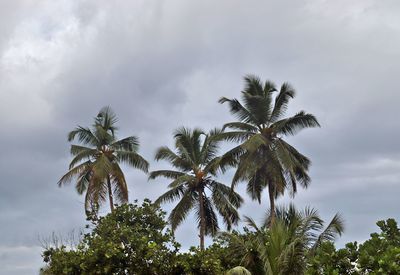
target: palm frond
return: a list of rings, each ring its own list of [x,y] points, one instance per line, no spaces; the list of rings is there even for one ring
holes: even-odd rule
[[[215,236],[217,233],[219,229],[217,217],[212,203],[208,197],[204,195],[203,196],[204,202],[204,206],[205,226],[205,235]],[[198,222],[198,227],[199,229],[201,225],[200,222],[201,218],[200,213],[200,207],[198,206],[197,208],[196,215]]]
[[[228,128],[235,130],[239,130],[249,132],[257,132],[259,129],[251,124],[243,122],[232,122],[224,124],[223,129],[224,130]]]
[[[93,172],[89,169],[83,171],[82,172],[79,176],[75,186],[78,193],[79,194],[81,195],[82,194],[87,190],[88,186],[92,173]]]
[[[233,167],[237,165],[240,159],[241,155],[245,153],[245,151],[240,145],[233,148],[228,151],[220,158],[219,163],[219,167],[223,173],[224,172],[225,172],[228,167]]]
[[[215,176],[219,168],[220,170],[221,166],[221,157],[216,157],[213,159],[211,159],[207,161],[205,166],[203,169],[204,173],[206,174],[210,174]]]
[[[268,147],[270,143],[270,141],[261,134],[255,134],[246,140],[241,146],[242,148],[251,153],[255,152],[255,151],[259,150],[260,147]]]
[[[104,106],[99,112],[96,118],[95,119],[95,126],[100,125],[106,132],[110,131],[112,136],[114,136],[115,132],[118,128],[114,125],[118,122],[118,119],[116,115],[110,106]]]
[[[171,225],[173,231],[175,230],[186,217],[190,210],[193,208],[195,200],[196,199],[194,195],[190,191],[186,190],[178,204],[175,207],[171,212],[169,216],[169,221]]]
[[[110,146],[113,150],[132,151],[137,151],[139,146],[139,142],[137,137],[133,136],[131,136],[117,141],[111,144]]]
[[[294,135],[299,131],[305,128],[309,128],[320,127],[320,125],[315,116],[311,114],[305,113],[303,110],[292,117],[284,119],[278,121],[273,124],[274,131],[278,134],[289,135]]]
[[[245,85],[244,92],[250,95],[255,96],[264,96],[264,89],[260,78],[257,76],[250,74],[249,74],[244,77]]]
[[[93,172],[95,176],[96,177],[100,180],[104,180],[112,171],[113,166],[112,164],[106,155],[102,154],[93,162]]]
[[[151,179],[155,179],[159,177],[164,177],[170,179],[176,179],[181,176],[185,175],[185,173],[179,171],[167,170],[156,170],[158,171],[153,171],[149,173],[149,180]]]
[[[196,177],[193,176],[188,174],[184,174],[173,181],[167,186],[170,188],[174,188],[180,185],[185,184],[189,185],[197,180]]]
[[[168,203],[172,202],[182,197],[184,194],[186,190],[187,189],[183,186],[181,185],[173,188],[172,188],[160,196],[158,198],[155,202],[155,204]]]
[[[252,115],[253,120],[251,122],[256,125],[266,125],[270,119],[271,113],[271,96],[269,95],[266,96],[262,95],[251,95],[247,93],[243,93],[242,95],[242,99],[245,107]]]
[[[216,138],[217,138],[220,140],[235,142],[241,142],[245,141],[249,138],[255,134],[253,132],[243,131],[231,131],[229,132],[224,132],[219,134]]]
[[[166,160],[170,162],[174,167],[181,169],[184,171],[188,171],[192,169],[192,163],[184,158],[183,158],[175,153],[170,149],[168,147],[164,146],[159,148],[156,153],[155,158],[156,161],[162,160]]]
[[[243,200],[240,195],[235,192],[229,187],[217,182],[213,182],[212,187],[212,200],[215,207],[223,218],[224,222],[226,225],[228,230],[231,230],[233,224],[237,224],[239,220],[239,215],[236,208],[240,207]]]
[[[287,109],[289,100],[295,96],[295,91],[292,86],[288,83],[284,83],[281,87],[280,91],[275,100],[274,108],[273,109],[270,120],[271,122],[275,122],[278,119],[283,115],[284,115]]]
[[[252,113],[248,110],[236,99],[230,99],[223,97],[221,98],[220,98],[218,102],[222,104],[226,102],[228,102],[230,108],[230,112],[234,115],[239,119],[239,121],[247,123],[256,123],[256,120]]]
[[[79,142],[81,142],[84,144],[89,144],[93,146],[98,146],[99,142],[95,135],[93,133],[89,128],[85,128],[81,126],[77,126],[75,129],[68,134],[68,141],[72,141],[73,140],[77,137]]]
[[[73,152],[75,153],[75,157],[72,160],[69,165],[69,169],[72,169],[75,165],[83,160],[89,160],[94,159],[97,153],[98,153],[97,149],[93,149],[81,146],[71,145],[71,153]],[[76,148],[79,147],[81,148]]]
[[[200,152],[200,162],[203,163],[207,163],[216,158],[218,153],[219,145],[218,135],[220,135],[223,131],[219,129],[215,128],[215,129],[211,130],[206,136],[201,147]]]
[[[64,175],[61,178],[58,182],[59,187],[60,186],[64,184],[70,183],[73,178],[78,176],[82,174],[85,171],[90,171],[92,166],[92,162],[91,161],[87,161],[71,169]]]
[[[121,169],[118,163],[113,163],[113,168],[111,174],[111,182],[113,187],[113,193],[115,198],[121,203],[127,203],[129,199],[128,197],[129,195],[128,188],[124,174]]]
[[[254,220],[255,219],[253,219],[248,216],[245,216],[243,217],[244,221],[247,225],[248,226],[256,231],[260,231],[260,229]]]
[[[314,252],[322,242],[329,241],[333,241],[335,240],[337,236],[341,236],[344,231],[344,221],[341,215],[340,214],[336,214],[332,219],[328,225],[323,232],[319,235],[312,248],[313,253]]]
[[[141,170],[147,173],[148,172],[149,164],[142,156],[135,152],[123,151],[116,151],[116,158],[118,162],[126,163],[127,164],[133,167]]]
[[[176,139],[175,145],[177,149],[180,154],[185,156],[187,161],[191,161],[192,165],[197,165],[201,162],[200,155],[201,145],[201,141],[200,137],[206,134],[200,129],[196,128],[192,130],[184,127],[180,127],[175,131],[174,135],[175,141]]]

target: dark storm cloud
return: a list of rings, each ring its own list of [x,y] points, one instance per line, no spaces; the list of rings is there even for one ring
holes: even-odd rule
[[[38,235],[49,235],[51,231],[67,233],[84,225],[83,198],[76,194],[73,185],[60,189],[55,184],[66,170],[69,158],[66,134],[77,125],[89,126],[97,111],[104,105],[111,105],[119,116],[120,137],[136,134],[141,140],[141,153],[151,161],[157,146],[172,144],[172,130],[181,125],[196,126],[208,129],[234,119],[225,107],[217,103],[219,96],[239,97],[245,74],[254,73],[280,84],[287,80],[299,91],[288,112],[292,114],[302,109],[316,114],[323,128],[305,131],[289,141],[312,159],[312,184],[308,190],[300,190],[294,201],[298,204],[316,206],[326,220],[339,210],[347,220],[347,230],[340,242],[366,239],[376,220],[391,216],[396,218],[400,158],[398,145],[397,108],[399,102],[397,75],[399,71],[400,39],[397,34],[400,26],[397,16],[400,6],[396,1],[311,1],[221,1],[204,1],[195,4],[187,1],[116,1],[44,1],[34,5],[29,1],[15,1],[11,4],[1,4],[0,51],[0,141],[3,146],[0,158],[0,221],[3,233],[0,239],[0,258],[5,274],[33,274],[40,266]],[[166,188],[163,180],[148,183],[145,174],[126,168],[131,199],[149,197],[154,200]],[[189,221],[179,229],[177,237],[186,246],[198,244],[195,230]],[[267,206],[248,201],[241,212],[261,220]],[[220,178],[229,184],[232,171]],[[152,163],[152,168],[167,167],[165,163]],[[278,202],[287,203],[291,198],[285,197]]]

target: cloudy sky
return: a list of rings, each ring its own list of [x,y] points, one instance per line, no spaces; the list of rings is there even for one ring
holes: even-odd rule
[[[351,240],[365,240],[375,228],[376,220],[391,217],[399,219],[400,157],[398,120],[400,56],[400,3],[395,0],[373,0],[231,1],[155,1],[151,0],[121,1],[21,0],[0,2],[0,143],[2,147],[0,158],[0,274],[36,274],[42,264],[40,255],[41,249],[39,239],[52,233],[63,234],[82,228],[85,223],[82,197],[77,195],[72,185],[59,189],[56,184],[71,159],[66,134],[77,125],[89,125],[101,106],[110,105],[119,116],[120,136],[137,135],[141,142],[140,153],[152,161],[156,147],[172,144],[172,131],[181,125],[211,128],[233,120],[226,107],[217,103],[219,96],[238,97],[243,86],[243,75],[251,73],[280,84],[287,80],[298,90],[287,115],[303,109],[316,115],[323,128],[304,131],[288,140],[314,161],[310,172],[313,180],[308,190],[300,190],[294,201],[300,206],[315,206],[326,220],[341,211],[346,221],[346,232],[338,242],[338,247]],[[130,200],[156,197],[167,188],[164,180],[149,182],[143,173],[125,167],[130,189]],[[191,222],[185,222],[177,233],[177,238],[187,247],[198,243],[197,233]],[[260,220],[269,204],[253,204],[247,196],[247,203],[240,212]],[[151,162],[152,168],[168,167],[166,163]],[[222,177],[228,185],[232,171]],[[278,203],[287,203],[291,198],[282,198]]]

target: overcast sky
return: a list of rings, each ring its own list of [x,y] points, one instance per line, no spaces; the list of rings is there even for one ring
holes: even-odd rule
[[[156,163],[152,160],[157,147],[172,144],[172,131],[179,126],[210,128],[234,120],[225,106],[216,103],[219,97],[239,97],[245,74],[255,74],[279,84],[288,81],[297,89],[297,96],[291,103],[288,116],[302,109],[317,116],[323,128],[303,131],[289,141],[314,162],[311,168],[312,184],[307,190],[300,189],[294,201],[300,207],[308,205],[318,208],[325,221],[340,211],[346,220],[346,232],[337,242],[338,246],[353,240],[365,240],[376,228],[375,221],[390,217],[399,219],[400,159],[398,116],[400,59],[400,2],[395,0],[374,0],[235,1],[154,1],[150,0],[122,1],[21,0],[0,2],[0,143],[2,147],[0,157],[0,274],[36,274],[42,263],[38,238],[49,236],[53,231],[62,234],[82,228],[85,223],[83,197],[76,194],[73,184],[59,189],[56,184],[71,159],[66,134],[77,125],[89,126],[100,108],[109,104],[119,116],[120,136],[137,135],[141,143],[140,153],[151,161],[151,169],[168,168],[167,163]],[[164,180],[149,182],[142,172],[124,167],[129,184],[131,201],[147,197],[154,199],[167,189]],[[189,219],[178,229],[177,238],[185,247],[198,244],[197,231]],[[246,204],[240,211],[259,220],[268,208],[268,202],[260,206],[246,197]],[[232,171],[220,178],[229,185]],[[277,203],[287,203],[292,199],[285,197]],[[244,190],[244,183],[238,189]]]

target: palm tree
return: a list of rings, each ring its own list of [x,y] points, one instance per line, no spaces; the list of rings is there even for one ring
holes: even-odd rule
[[[245,217],[246,222],[252,231],[248,230],[244,235],[237,232],[223,234],[228,241],[231,253],[242,258],[242,265],[247,268],[255,274],[280,275],[287,274],[303,274],[307,266],[307,260],[314,255],[315,251],[323,242],[334,241],[337,236],[342,234],[344,228],[344,224],[340,215],[336,214],[327,226],[324,229],[324,222],[315,209],[307,208],[302,211],[297,210],[292,203],[287,207],[282,207],[277,209],[276,214],[276,219],[272,225],[270,213],[268,213],[267,218],[263,224],[259,227],[250,217]]]
[[[150,173],[149,179],[154,179],[158,177],[163,177],[173,180],[169,185],[169,190],[157,199],[156,203],[172,202],[178,200],[180,200],[169,216],[169,220],[174,231],[177,228],[191,210],[195,208],[198,223],[200,242],[200,249],[204,251],[204,239],[205,235],[215,235],[219,228],[215,208],[221,216],[228,229],[240,219],[237,210],[243,201],[240,195],[236,193],[229,187],[219,182],[215,178],[218,167],[219,157],[217,157],[218,143],[213,137],[221,133],[219,130],[214,130],[206,134],[200,129],[191,130],[184,128],[180,128],[174,134],[176,153],[167,147],[159,148],[155,156],[156,161],[165,160],[169,161],[176,170],[162,170],[154,171]]]
[[[123,203],[128,202],[128,189],[124,174],[121,169],[120,163],[124,163],[141,170],[147,173],[149,165],[147,161],[141,156],[137,152],[139,146],[138,137],[132,136],[119,140],[115,136],[117,129],[115,125],[118,119],[110,107],[103,107],[94,120],[93,128],[87,128],[79,126],[68,134],[68,141],[78,140],[82,145],[71,145],[71,153],[73,158],[69,166],[69,171],[59,180],[58,185],[61,186],[70,182],[76,178],[76,189],[79,194],[86,192],[85,199],[85,209],[87,213],[91,211],[96,211],[101,203],[107,200],[107,194],[111,211],[114,209],[114,198]]]
[[[296,193],[298,184],[305,188],[309,185],[310,179],[308,175],[308,170],[310,163],[309,159],[296,150],[293,146],[284,141],[283,136],[294,135],[301,129],[320,126],[316,118],[311,114],[301,111],[289,118],[283,118],[288,105],[289,100],[295,96],[295,91],[288,83],[284,83],[273,100],[273,95],[277,90],[272,82],[267,81],[263,84],[257,76],[245,76],[245,88],[241,95],[243,104],[236,99],[228,99],[223,97],[218,101],[222,104],[228,103],[232,114],[236,116],[239,121],[224,124],[223,130],[228,128],[232,131],[221,133],[219,138],[242,143],[226,153],[221,163],[223,168],[227,166],[237,166],[236,172],[232,181],[232,189],[240,181],[247,181],[247,191],[253,199],[260,202],[263,189],[268,188],[272,222],[274,220],[275,212],[275,199],[279,196],[284,194],[285,189],[291,189],[292,196]]]

